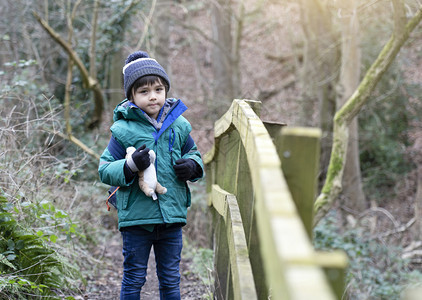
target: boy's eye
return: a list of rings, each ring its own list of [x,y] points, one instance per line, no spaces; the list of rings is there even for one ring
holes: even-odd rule
[[[158,92],[160,92],[164,90],[164,88],[160,87],[155,90]]]

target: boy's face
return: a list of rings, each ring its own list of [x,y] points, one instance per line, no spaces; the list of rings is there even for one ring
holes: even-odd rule
[[[132,89],[132,101],[147,114],[152,118],[156,119],[158,115],[160,110],[163,106],[165,102],[166,94],[164,85],[159,81],[157,81],[151,84],[145,85],[140,87],[135,90]]]

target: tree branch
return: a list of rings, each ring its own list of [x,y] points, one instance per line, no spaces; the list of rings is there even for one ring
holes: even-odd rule
[[[72,134],[68,135],[64,134],[61,132],[54,131],[53,134],[56,134],[62,138],[67,140],[73,143],[84,151],[91,156],[97,160],[101,159],[100,158],[100,155],[99,155],[91,149],[78,139],[74,136]]]
[[[96,38],[98,14],[99,0],[95,0],[94,3],[94,8],[92,21],[91,26],[92,28],[90,46],[90,51],[89,55],[90,59],[90,75],[92,78],[96,78],[97,74],[96,67]]]
[[[136,49],[140,49],[143,43],[148,32],[155,9],[156,4],[156,0],[153,0],[152,2],[150,11],[148,15],[145,20],[145,24],[144,26],[142,35],[137,44],[135,48]]]
[[[73,49],[70,43],[64,40],[54,29],[49,26],[47,22],[40,17],[35,11],[33,14],[36,19],[47,32],[68,54],[70,59],[74,61],[81,73],[83,82],[85,86],[93,91],[94,95],[94,105],[95,103],[94,114],[92,120],[88,126],[90,128],[97,126],[101,121],[102,117],[103,105],[103,97],[102,93],[101,88],[97,79],[90,76],[89,72],[85,67],[82,61],[78,55]],[[74,14],[75,10],[74,8],[73,12]]]
[[[40,24],[47,32],[70,56],[75,63],[82,74],[82,78],[85,85],[89,88],[91,88],[98,83],[94,78],[90,77],[88,70],[85,67],[82,61],[76,52],[72,48],[72,46],[61,37],[54,29],[49,26],[47,22],[40,17],[35,11],[33,14],[36,19]]]
[[[349,130],[348,127],[352,120],[360,111],[363,106],[368,100],[376,85],[395,58],[401,48],[408,39],[410,34],[413,30],[420,22],[422,18],[422,5],[413,18],[407,23],[402,35],[397,36],[393,33],[391,38],[384,47],[375,61],[368,70],[355,92],[337,112],[334,118],[334,127],[332,152],[328,169],[327,177],[321,192],[314,205],[315,216],[314,221],[314,226],[321,220],[332,206],[335,200],[341,192],[342,187],[341,183],[343,174],[346,156]]]

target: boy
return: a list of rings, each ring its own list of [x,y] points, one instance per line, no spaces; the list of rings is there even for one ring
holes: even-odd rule
[[[145,282],[149,255],[153,245],[155,254],[161,299],[180,299],[180,274],[179,269],[182,246],[182,226],[186,224],[187,209],[190,205],[190,193],[186,180],[195,181],[202,177],[204,172],[201,156],[190,135],[191,124],[181,114],[188,108],[179,100],[165,98],[170,88],[170,81],[165,71],[157,61],[149,57],[146,52],[138,51],[128,56],[123,69],[126,99],[115,108],[113,119],[114,123],[111,127],[112,136],[109,144],[101,156],[99,170],[101,181],[109,185],[120,187],[117,193],[118,224],[123,240],[124,267],[120,299],[140,299],[140,292]],[[148,152],[152,148],[156,154],[157,179],[168,190],[166,194],[158,196],[158,200],[154,201],[138,188],[137,172],[146,169],[150,164]],[[132,146],[138,149],[125,160],[125,149]]]

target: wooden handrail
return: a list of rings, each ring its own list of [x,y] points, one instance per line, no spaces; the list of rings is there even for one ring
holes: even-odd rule
[[[207,168],[208,191],[210,195],[209,204],[213,206],[218,214],[224,217],[228,197],[237,201],[242,221],[245,239],[248,246],[249,254],[257,295],[261,299],[271,294],[271,299],[322,299],[327,300],[336,298],[329,282],[324,273],[324,268],[318,264],[318,255],[313,249],[309,235],[300,217],[291,193],[282,171],[280,158],[276,148],[264,125],[254,110],[259,111],[259,103],[253,100],[253,110],[246,100],[234,100],[229,110],[215,124],[215,142],[212,148],[204,157]],[[221,289],[217,298],[229,299],[233,294],[236,278],[231,278],[229,274],[226,282],[219,282]],[[233,262],[219,256],[224,252],[221,248],[217,254],[217,268]],[[216,230],[216,234],[224,234],[225,229]],[[227,244],[227,238],[217,240]],[[234,195],[232,196],[221,196],[225,193]],[[338,268],[344,268],[344,264]]]

